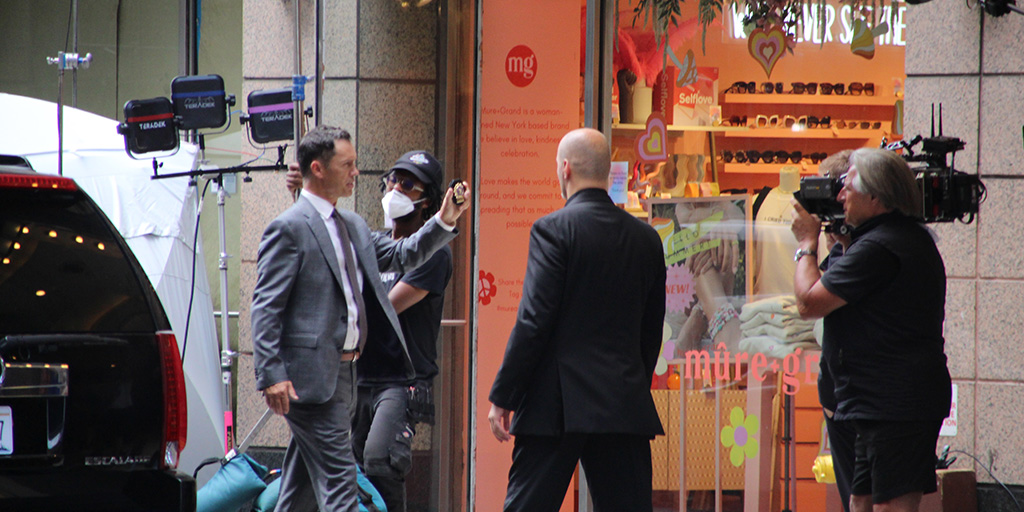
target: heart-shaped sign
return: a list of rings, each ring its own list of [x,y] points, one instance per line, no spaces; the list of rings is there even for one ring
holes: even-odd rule
[[[667,151],[666,147],[667,137],[667,128],[664,119],[657,113],[652,113],[648,118],[646,122],[646,130],[637,136],[636,141],[636,150],[639,160],[646,163],[655,163],[667,160]]]
[[[774,26],[767,29],[757,28],[751,31],[748,37],[748,51],[754,58],[764,69],[769,78],[774,67],[783,54],[786,47],[785,33],[779,26]]]

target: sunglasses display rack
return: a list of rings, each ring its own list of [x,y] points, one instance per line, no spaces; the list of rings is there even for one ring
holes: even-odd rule
[[[890,133],[896,98],[877,89],[874,84],[870,84],[870,95],[863,93],[867,89],[864,84],[854,83],[854,90],[859,94],[850,94],[849,84],[828,84],[830,94],[823,94],[819,83],[813,95],[805,86],[802,93],[796,93],[793,88],[784,88],[782,93],[767,93],[768,88],[756,88],[751,93],[749,86],[728,88],[721,96],[723,124],[730,126],[746,126],[744,130],[726,132],[716,155],[717,160],[728,181],[748,181],[737,175],[762,174],[777,174],[783,165],[797,165],[805,175],[817,174],[817,163],[827,155],[843,149],[878,145],[883,137],[894,138]],[[746,155],[754,154],[760,157],[756,163],[747,158],[735,158],[742,153]],[[799,154],[801,158],[794,162],[793,153]],[[788,157],[783,159],[776,156],[784,154]]]
[[[672,148],[685,137],[693,143],[694,138],[699,139],[697,143],[704,146],[705,153],[710,181],[717,181],[719,174],[723,170],[711,155],[717,154],[717,139],[723,134],[745,132],[749,131],[747,127],[715,126],[696,126],[668,125],[666,129],[668,152],[672,154]],[[613,145],[616,149],[632,151],[631,143],[639,133],[646,130],[646,126],[642,124],[628,123],[612,123]]]

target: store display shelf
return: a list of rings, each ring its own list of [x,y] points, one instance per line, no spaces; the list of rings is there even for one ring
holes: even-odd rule
[[[715,126],[694,126],[668,125],[666,130],[670,133],[675,132],[693,131],[698,132],[745,132],[751,130],[747,127]],[[642,124],[612,124],[613,131],[621,131],[638,132],[646,130],[646,125]]]
[[[649,216],[648,212],[642,209],[624,208],[626,211],[635,217],[643,219],[647,219]]]
[[[862,129],[847,129],[843,130],[833,129],[809,129],[798,131],[786,128],[757,128],[742,132],[728,132],[723,135],[728,138],[788,138],[811,139],[845,139],[864,140],[877,136],[879,130]]]
[[[834,95],[780,94],[743,94],[729,93],[724,95],[724,104],[764,104],[821,105],[856,106],[893,106],[896,100],[895,96],[868,96]]]
[[[728,163],[726,164],[720,164],[722,170],[726,173],[766,174],[778,174],[784,165],[795,165],[799,167],[801,175],[817,175],[818,171],[818,165],[801,163],[799,164],[780,164],[776,163],[768,164],[760,163],[756,164],[742,163]]]

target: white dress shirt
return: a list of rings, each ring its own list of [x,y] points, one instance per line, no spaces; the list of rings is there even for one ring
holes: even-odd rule
[[[358,315],[363,312],[358,311],[353,293],[353,287],[345,270],[345,254],[341,248],[341,241],[333,214],[336,208],[326,200],[302,188],[301,195],[310,201],[325,223],[333,247],[338,260],[344,296],[347,304],[347,329],[343,347],[344,350],[354,350],[358,348],[359,333],[358,326]],[[356,271],[357,281],[355,288],[361,293],[363,285],[363,272]],[[351,253],[355,259],[356,250],[353,244]],[[358,270],[358,263],[356,259],[353,263]]]

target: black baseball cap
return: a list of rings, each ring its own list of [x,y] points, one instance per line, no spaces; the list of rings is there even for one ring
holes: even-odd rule
[[[414,150],[404,154],[396,161],[391,170],[401,169],[410,172],[420,180],[426,184],[432,184],[440,186],[443,181],[443,171],[440,164],[434,156],[429,152],[425,150]]]

